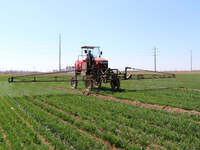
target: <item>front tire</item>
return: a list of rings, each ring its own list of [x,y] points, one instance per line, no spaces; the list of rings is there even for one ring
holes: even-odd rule
[[[119,90],[120,88],[120,82],[119,78],[114,78],[116,79],[112,79],[110,83],[112,90]]]
[[[90,77],[86,77],[85,82],[85,88],[87,91],[91,91],[93,88],[93,81]]]
[[[77,81],[76,77],[72,77],[71,82],[71,88],[72,88],[76,89],[78,85],[78,81]]]
[[[101,88],[102,84],[102,82],[100,81],[95,83],[96,88],[99,88],[97,89]]]

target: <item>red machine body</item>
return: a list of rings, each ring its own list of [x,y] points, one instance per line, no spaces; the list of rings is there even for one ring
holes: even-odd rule
[[[107,63],[108,65],[108,60],[103,58],[94,58],[95,64],[96,64],[96,68],[100,68],[104,70],[106,70],[108,68]],[[77,72],[81,72],[83,68],[83,64],[86,63],[86,59],[82,60],[76,60],[75,63],[75,69]]]
[[[94,63],[92,64],[96,66],[93,66],[96,70],[100,70],[105,71],[107,68],[108,70],[108,60],[103,58],[101,58],[101,56],[102,52],[100,51],[99,47],[85,46],[83,46],[82,49],[82,55],[79,55],[78,60],[75,61],[75,69],[76,73],[80,74],[83,70],[87,70],[88,67],[91,68],[91,66],[88,66],[87,60],[85,59],[87,59],[89,55],[83,55],[83,51],[87,51],[88,52],[84,52],[88,54],[89,50],[91,53],[93,62]],[[95,55],[94,52],[96,48],[97,50],[95,51],[97,51]],[[79,58],[81,57],[82,59]]]
[[[118,69],[112,69],[108,68],[108,60],[103,58],[101,58],[102,54],[102,51],[100,51],[100,47],[94,46],[85,46],[81,47],[82,51],[81,50],[81,55],[78,56],[78,60],[75,61],[75,76],[72,77],[71,82],[71,87],[73,88],[77,88],[78,84],[78,75],[83,75],[83,80],[85,83],[85,87],[87,90],[91,90],[95,85],[98,88],[100,88],[102,83],[106,83],[110,82],[112,90],[113,89],[117,89],[117,91],[120,87],[120,81],[118,75]]]
[[[75,63],[75,71],[77,72],[81,72],[82,70],[83,63],[86,63],[86,60],[76,60]]]
[[[103,70],[104,72],[108,67],[108,60],[103,58],[94,58],[94,60],[96,64],[96,68],[99,68]]]

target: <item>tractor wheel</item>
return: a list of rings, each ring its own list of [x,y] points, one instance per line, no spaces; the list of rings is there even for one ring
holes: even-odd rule
[[[104,83],[108,83],[108,82],[107,78],[104,78],[103,81]]]
[[[119,78],[114,78],[116,79],[112,79],[110,83],[112,90],[119,90],[120,88],[120,82]]]
[[[86,80],[86,76],[83,76],[82,80],[85,81]]]
[[[100,81],[95,83],[96,88],[101,88],[102,82]]]
[[[74,77],[72,77],[71,82],[71,88],[72,88],[76,89],[78,85],[78,82],[76,78]]]
[[[91,91],[93,88],[93,80],[90,78],[86,78],[85,81],[85,88],[87,91]]]

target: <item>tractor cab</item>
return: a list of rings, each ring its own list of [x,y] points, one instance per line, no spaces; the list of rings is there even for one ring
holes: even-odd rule
[[[100,47],[95,46],[97,47],[93,46],[85,46],[81,47],[82,51],[88,56],[95,58],[100,58],[102,54],[102,51],[100,51]]]
[[[81,49],[81,53],[82,54],[78,55],[78,60],[83,60],[87,58],[89,56],[92,58],[101,58],[102,54],[102,51],[100,51],[100,47],[96,46],[82,46]]]
[[[86,72],[90,74],[91,70],[94,71],[100,71],[98,70],[105,71],[108,67],[108,60],[101,58],[102,54],[102,52],[98,46],[82,46],[81,49],[81,55],[78,56],[78,60],[75,63],[75,70],[77,74],[81,74],[81,72]]]

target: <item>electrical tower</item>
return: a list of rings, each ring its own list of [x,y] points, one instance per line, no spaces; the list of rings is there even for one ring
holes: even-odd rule
[[[154,52],[154,56],[153,54],[154,58],[154,71],[157,72],[157,54],[158,50],[157,52],[158,49],[155,47],[153,48]]]
[[[190,54],[190,63],[191,67],[190,65],[191,68],[190,69],[192,73],[193,69],[193,53],[191,49]]]
[[[61,34],[59,34],[59,71],[61,71]]]

